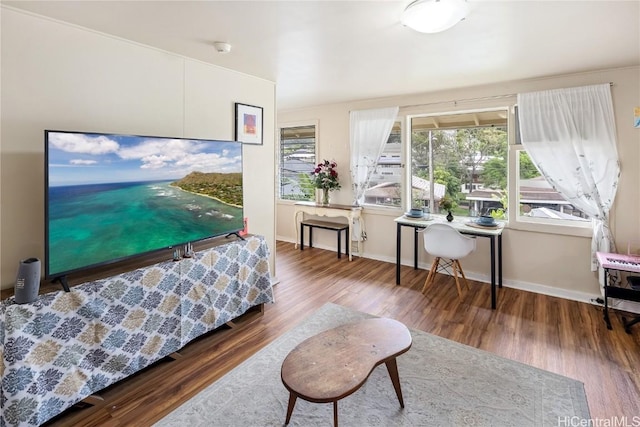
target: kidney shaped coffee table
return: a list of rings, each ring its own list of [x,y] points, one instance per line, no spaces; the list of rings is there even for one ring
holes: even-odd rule
[[[405,408],[397,368],[396,357],[409,350],[412,343],[412,337],[405,325],[392,319],[382,318],[373,318],[343,325],[320,333],[305,340],[289,353],[282,364],[281,377],[284,385],[290,393],[285,425],[289,423],[296,401],[298,397],[311,402],[320,403],[333,402],[334,416],[334,427],[338,425],[337,401],[357,391],[364,383],[376,366],[385,363],[401,407]]]

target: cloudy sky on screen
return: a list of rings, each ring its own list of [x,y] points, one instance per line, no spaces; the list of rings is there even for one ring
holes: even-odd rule
[[[58,132],[48,132],[48,152],[49,186],[103,183],[170,180],[179,179],[194,171],[228,173],[242,171],[241,144],[236,142],[208,140],[80,133]]]

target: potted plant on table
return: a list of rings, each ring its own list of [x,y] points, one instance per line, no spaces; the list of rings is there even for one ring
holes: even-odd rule
[[[453,221],[453,216],[451,210],[455,207],[455,203],[452,198],[448,195],[445,195],[440,199],[439,204],[440,208],[446,210],[448,213],[446,217],[447,221],[449,222]]]
[[[329,161],[325,159],[317,165],[315,169],[311,174],[314,187],[322,190],[323,194],[322,199],[322,205],[329,205],[329,192],[341,188],[338,178],[338,174],[336,170],[337,164],[335,161]]]

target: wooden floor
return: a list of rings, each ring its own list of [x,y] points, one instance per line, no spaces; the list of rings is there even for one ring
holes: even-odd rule
[[[145,426],[155,422],[258,350],[291,328],[327,301],[376,315],[395,318],[408,326],[494,353],[498,355],[579,380],[584,382],[592,418],[607,419],[640,416],[640,325],[635,326],[630,336],[623,331],[619,313],[612,313],[613,331],[606,330],[600,307],[506,288],[499,290],[497,310],[490,310],[490,286],[470,281],[470,289],[459,300],[452,277],[438,275],[426,296],[420,293],[427,271],[403,267],[401,285],[395,286],[395,265],[367,259],[337,259],[335,253],[315,248],[298,251],[291,243],[277,242],[276,274],[280,282],[275,288],[276,303],[266,306],[263,316],[245,326],[229,331],[218,332],[190,344],[182,351],[183,357],[175,361],[163,361],[135,376],[111,387],[104,394],[104,405],[83,408],[73,407],[50,425],[70,425]]]

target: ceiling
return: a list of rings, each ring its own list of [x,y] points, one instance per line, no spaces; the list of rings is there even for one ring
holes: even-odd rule
[[[451,29],[439,34],[421,34],[403,26],[399,21],[402,11],[412,0],[290,1],[110,1],[11,1],[1,0],[2,4],[36,13],[276,82],[278,110],[283,110],[330,103],[424,92],[601,69],[640,65],[640,0],[606,0],[576,1],[468,0],[470,12],[466,19]],[[233,46],[230,54],[217,53],[213,46],[214,41],[228,42]]]

